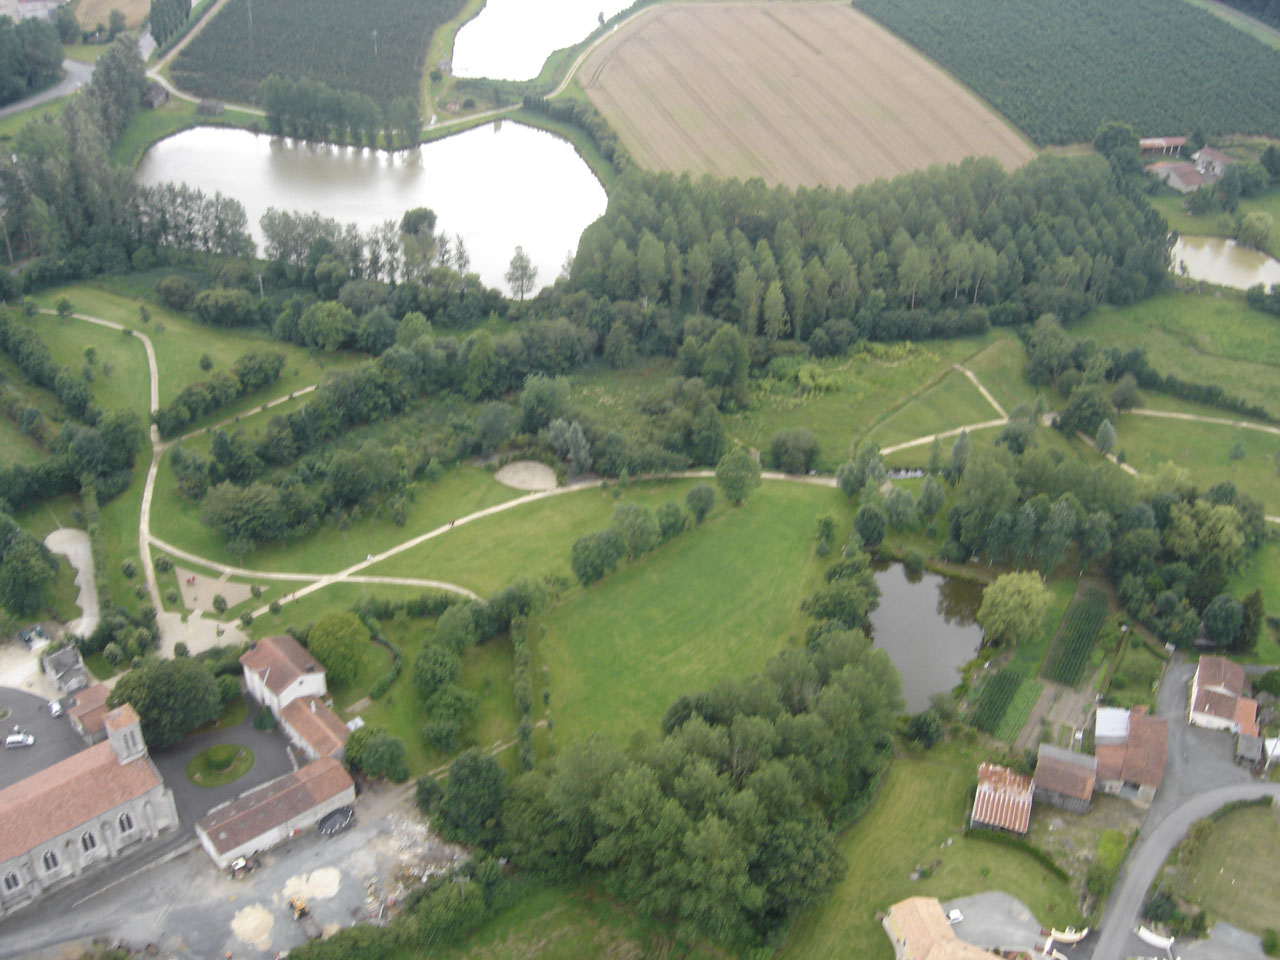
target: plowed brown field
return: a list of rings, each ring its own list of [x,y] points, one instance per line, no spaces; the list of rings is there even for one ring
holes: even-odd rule
[[[1033,158],[1034,149],[1014,128],[917,51],[845,3],[734,3],[661,6],[619,30],[590,55],[578,78],[594,104],[604,113],[637,163],[646,168],[745,178],[759,176],[770,184],[849,186],[975,155],[992,155],[1009,168]]]

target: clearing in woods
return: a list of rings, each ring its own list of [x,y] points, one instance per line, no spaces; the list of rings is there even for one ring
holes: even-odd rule
[[[1030,160],[1036,153],[1020,133],[921,54],[847,4],[741,4],[663,6],[619,31],[592,54],[578,78],[641,167],[745,178],[760,176],[769,184],[849,186],[971,156],[992,155],[1009,168]]]

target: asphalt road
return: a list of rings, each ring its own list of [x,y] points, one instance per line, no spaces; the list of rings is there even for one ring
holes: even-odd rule
[[[0,686],[0,710],[8,710],[9,714],[0,724],[0,730],[7,734],[17,725],[34,736],[35,742],[31,747],[7,749],[0,752],[0,789],[10,786],[29,776],[85,749],[85,743],[75,732],[66,716],[55,718],[51,717],[46,699],[23,691]]]
[[[88,82],[93,72],[93,65],[66,58],[62,65],[65,75],[61,82],[41,92],[16,102],[0,108],[0,118],[2,118],[69,95]]]

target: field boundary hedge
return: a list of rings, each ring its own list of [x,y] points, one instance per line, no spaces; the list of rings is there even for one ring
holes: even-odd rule
[[[1008,847],[1028,854],[1060,881],[1069,882],[1070,878],[1066,871],[1057,864],[1050,855],[1023,838],[995,830],[965,826],[963,833],[965,837]]]

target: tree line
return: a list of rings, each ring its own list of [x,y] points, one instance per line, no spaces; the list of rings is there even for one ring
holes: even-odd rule
[[[172,38],[179,34],[190,17],[192,8],[190,0],[150,0],[148,24],[157,45],[162,47]]]
[[[285,356],[277,352],[249,352],[236,359],[230,372],[222,371],[213,374],[208,380],[195,382],[184,388],[167,407],[157,411],[152,418],[163,438],[173,436],[189,424],[242,396],[276,382],[285,364]]]
[[[28,17],[16,23],[8,17],[0,17],[0,105],[8,104],[51,85],[61,79],[62,50],[60,37],[54,26],[38,18]]]
[[[419,139],[422,123],[417,104],[407,96],[395,97],[384,109],[368,94],[332,88],[322,81],[299,78],[286,78],[272,73],[259,87],[258,99],[266,113],[270,133],[309,140],[329,141],[377,147],[380,134],[385,148],[416,145]]]

